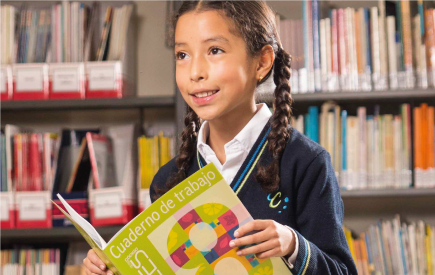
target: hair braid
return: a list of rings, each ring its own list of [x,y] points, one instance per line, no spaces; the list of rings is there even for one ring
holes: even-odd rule
[[[289,81],[290,77],[291,57],[286,51],[279,47],[277,51],[274,63],[274,82],[276,86],[274,94],[275,97],[274,102],[275,109],[271,121],[271,130],[268,136],[269,148],[273,156],[273,161],[269,166],[265,167],[258,165],[258,171],[256,178],[264,191],[268,193],[274,192],[278,189],[280,180],[279,171],[280,160],[290,135],[288,126],[290,122],[292,98],[290,92],[291,89]]]
[[[197,136],[200,126],[200,119],[196,113],[188,105],[184,121],[186,127],[184,129],[181,136],[181,141],[180,152],[176,160],[176,165],[178,169],[178,172],[169,178],[165,185],[165,188],[161,188],[155,187],[155,200],[161,196],[186,178],[186,173],[190,166],[191,161],[194,156],[196,143],[197,143]]]

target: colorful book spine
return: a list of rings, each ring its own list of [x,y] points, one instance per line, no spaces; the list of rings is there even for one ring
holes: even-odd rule
[[[313,56],[314,76],[315,90],[316,92],[320,92],[322,88],[321,81],[321,77],[320,54],[320,46],[319,23],[319,1],[317,0],[312,0],[312,20],[313,42]]]

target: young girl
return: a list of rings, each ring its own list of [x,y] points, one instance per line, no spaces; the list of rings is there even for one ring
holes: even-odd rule
[[[231,247],[249,246],[238,251],[239,256],[255,253],[258,258],[282,257],[293,274],[357,274],[342,227],[343,214],[344,210],[337,181],[327,151],[289,125],[292,102],[289,83],[291,57],[282,47],[275,25],[275,15],[265,3],[260,1],[185,1],[174,19],[175,38],[176,76],[177,85],[188,107],[179,155],[159,170],[152,183],[151,192],[153,201],[208,163],[213,162],[255,220],[240,227],[235,233],[236,239],[230,242]],[[274,110],[273,115],[265,104],[255,104],[256,87],[272,76],[276,87],[274,94]],[[111,274],[91,249],[85,261],[86,274]],[[248,236],[253,230],[257,233]]]

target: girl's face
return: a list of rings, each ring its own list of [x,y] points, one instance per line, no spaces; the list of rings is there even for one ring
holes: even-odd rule
[[[203,12],[189,12],[180,17],[176,26],[175,34],[176,80],[179,89],[185,101],[198,115],[201,119],[210,121],[224,117],[233,118],[232,114],[236,114],[247,109],[255,107],[254,93],[257,81],[256,76],[255,62],[248,56],[244,40],[230,31],[233,26],[231,22],[223,17],[216,11],[207,11]]]

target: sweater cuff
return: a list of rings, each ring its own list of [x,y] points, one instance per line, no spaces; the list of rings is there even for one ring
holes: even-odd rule
[[[290,268],[291,269],[293,268],[298,254],[299,248],[299,240],[296,233],[291,227],[287,226],[286,226],[292,233],[295,239],[295,249],[293,253],[287,258],[286,259],[287,263],[288,261],[288,265]]]
[[[289,266],[291,271],[295,274],[305,274],[305,273],[308,268],[310,262],[311,256],[311,250],[309,242],[298,232],[295,230],[292,231],[296,234],[298,241],[298,254],[296,255],[296,259],[293,265],[294,266]]]

